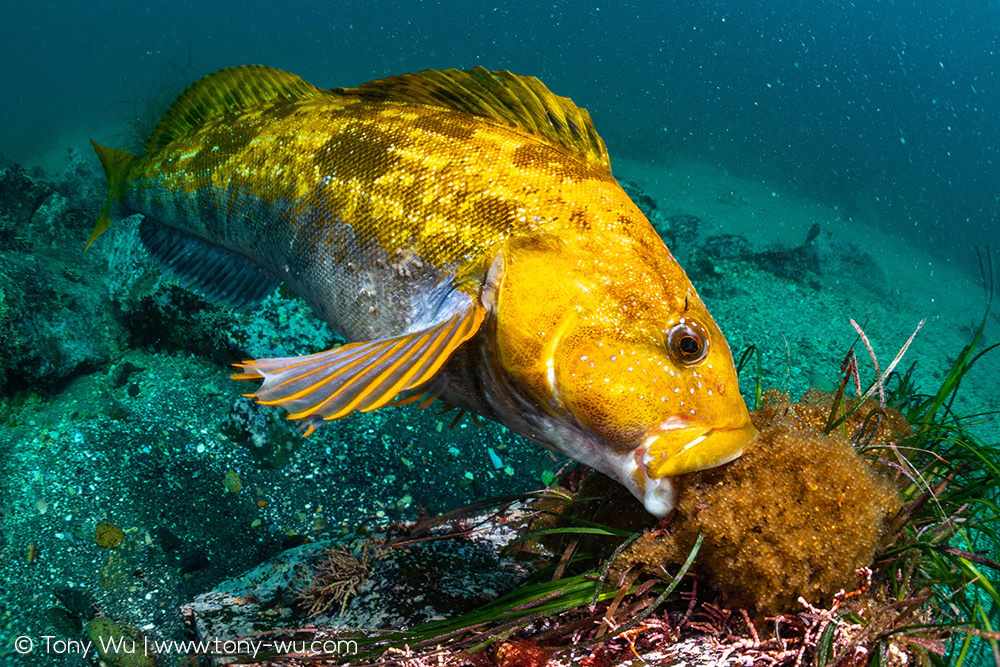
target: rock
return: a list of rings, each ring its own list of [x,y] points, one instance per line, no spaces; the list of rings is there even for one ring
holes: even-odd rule
[[[73,202],[79,209],[81,214],[79,217],[81,226],[89,233],[94,221],[100,212],[107,196],[107,185],[103,169],[92,150],[79,150],[70,148],[68,152],[69,158],[63,171],[57,179],[55,185],[56,190],[67,199]]]
[[[108,293],[117,318],[125,329],[131,346],[148,346],[167,351],[181,350],[199,355],[220,363],[227,363],[242,356],[237,324],[239,315],[228,309],[213,307],[194,293],[178,285],[167,276],[161,273],[140,243],[137,228],[142,216],[134,216],[121,222],[96,243],[105,245],[108,256]]]
[[[87,233],[84,208],[16,164],[0,171],[0,332],[0,355],[5,360],[0,369],[0,386],[15,390],[27,386],[44,389],[77,372],[104,364],[110,356],[109,327],[104,289],[99,285],[105,274],[102,257],[94,253],[83,253]]]
[[[102,291],[91,284],[94,260],[69,261],[43,252],[0,252],[0,355],[4,360],[0,373],[0,386],[13,383],[17,386],[47,387],[83,368],[97,367],[107,362],[110,351]]]
[[[129,361],[125,361],[112,367],[110,375],[111,385],[114,388],[120,388],[126,385],[133,374],[143,371],[144,369],[135,365]]]
[[[725,263],[747,263],[787,280],[818,289],[825,284],[836,284],[845,279],[870,288],[877,293],[884,290],[886,283],[884,274],[869,254],[851,242],[836,237],[817,223],[809,227],[802,244],[792,247],[773,246],[763,249],[755,248],[746,237],[730,234],[709,237],[698,249],[691,267],[693,274],[703,281],[709,280],[720,272],[731,270]]]
[[[95,531],[95,541],[97,545],[103,548],[114,548],[120,545],[124,538],[124,532],[118,527],[110,523],[103,522],[97,524]]]
[[[461,614],[496,598],[520,584],[533,569],[521,559],[499,553],[519,535],[514,528],[522,510],[515,505],[500,522],[486,514],[469,518],[469,524],[477,527],[461,538],[425,541],[390,549],[383,554],[370,556],[370,573],[349,600],[342,616],[338,605],[310,618],[303,603],[297,600],[299,592],[308,586],[313,571],[328,549],[349,547],[348,543],[331,540],[312,543],[288,550],[244,574],[224,582],[211,591],[198,596],[181,610],[186,625],[199,638],[235,639],[250,633],[307,625],[325,628],[401,629],[437,618]],[[447,527],[432,533],[441,536]]]
[[[701,224],[701,219],[696,216],[688,214],[677,214],[666,217],[666,223],[660,232],[668,246],[676,256],[686,260],[693,251],[698,238]]]
[[[277,410],[244,400],[240,397],[234,400],[230,412],[220,425],[220,430],[232,441],[246,448],[257,463],[268,468],[279,469],[288,461],[297,447],[301,446],[303,439],[296,426]]]
[[[145,652],[145,637],[139,629],[130,625],[113,621],[102,617],[98,617],[91,620],[87,626],[87,633],[104,664],[110,667],[155,667],[157,660],[155,654]]]
[[[821,271],[820,254],[817,248],[816,240],[820,233],[819,224],[814,224],[808,231],[803,243],[792,248],[775,246],[762,250],[755,249],[748,239],[740,235],[728,234],[709,237],[699,248],[696,259],[692,266],[695,274],[703,278],[710,278],[721,270],[720,263],[731,262],[742,262],[751,263],[777,276],[798,283],[818,288]]]
[[[375,637],[380,630],[401,631],[428,622],[454,618],[496,599],[522,585],[538,565],[555,556],[542,545],[534,545],[517,557],[505,551],[518,537],[537,528],[526,517],[532,501],[516,502],[495,516],[488,509],[464,518],[474,528],[460,537],[434,540],[455,529],[451,526],[414,533],[426,538],[370,555],[366,577],[357,587],[341,616],[339,603],[311,617],[307,613],[308,601],[300,598],[314,580],[315,568],[332,549],[344,554],[352,545],[342,541],[327,540],[290,549],[180,607],[187,631],[197,640],[215,639],[235,645],[235,640],[266,636],[271,640],[332,640],[324,650],[350,653],[352,631]],[[680,664],[696,667],[721,664],[733,650],[713,638],[683,636],[678,632],[657,640],[617,638],[609,644],[566,646],[550,664],[551,651],[535,648],[534,639],[507,638],[473,657],[464,656],[454,664],[520,665],[524,664],[601,665],[622,664],[623,657],[639,656],[642,664]],[[417,664],[430,653],[446,662],[459,655],[428,646],[394,649],[382,657]],[[209,665],[228,664],[234,656],[213,656]],[[646,624],[662,629],[668,626],[655,617]],[[544,619],[535,631],[553,630]],[[420,523],[399,528],[405,535]],[[249,661],[254,665],[273,664],[265,661]],[[374,656],[366,656],[361,664],[369,664]],[[530,556],[543,553],[545,558],[538,560]]]
[[[90,593],[81,588],[74,588],[66,586],[62,586],[56,588],[53,592],[55,596],[71,614],[85,621],[88,621],[95,616],[97,608],[95,599]]]
[[[758,265],[768,270],[776,276],[790,280],[797,283],[807,283],[818,288],[819,265],[818,256],[814,247],[810,244],[803,245],[788,249],[776,246],[756,254],[752,257]]]
[[[709,237],[700,248],[701,253],[714,260],[747,261],[753,256],[754,252],[749,240],[740,235],[732,234],[726,234]]]
[[[5,362],[0,368],[0,386],[12,392],[27,386],[44,389],[77,372],[106,365],[120,343],[195,354],[221,364],[252,357],[288,356],[332,347],[338,339],[301,299],[280,288],[255,310],[239,313],[213,306],[160,272],[138,240],[137,229],[141,215],[119,221],[85,254],[84,247],[94,220],[104,201],[106,185],[93,158],[73,152],[69,165],[55,185],[42,181],[15,164],[0,171],[0,353]],[[116,387],[127,385],[129,370],[112,378]],[[128,393],[135,399],[138,386]]]
[[[238,473],[234,470],[230,469],[226,473],[222,481],[222,485],[228,493],[236,495],[242,491],[243,487],[242,481]]]
[[[0,249],[11,249],[10,239],[17,234],[23,238],[23,243],[27,243],[29,223],[41,205],[53,192],[51,186],[33,178],[20,165],[13,165],[0,171],[0,208],[3,212],[0,218]]]
[[[657,201],[651,196],[636,182],[622,180],[620,184],[629,197],[650,221],[659,215],[659,207]]]

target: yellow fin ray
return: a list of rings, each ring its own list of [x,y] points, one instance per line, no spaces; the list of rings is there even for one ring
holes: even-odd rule
[[[518,127],[540,136],[565,149],[584,158],[589,164],[610,174],[611,168],[607,149],[595,128],[588,112],[566,97],[555,95],[537,77],[517,75],[505,70],[491,71],[481,67],[465,71],[454,69],[421,71],[368,82],[352,89],[338,88],[331,92],[368,99],[436,106],[462,111]]]
[[[289,412],[289,419],[306,419],[312,425],[320,419],[331,420],[340,418],[354,411],[371,411],[390,403],[399,393],[425,384],[437,373],[456,348],[477,332],[486,312],[482,306],[475,305],[427,329],[385,339],[353,343],[312,355],[246,361],[235,365],[242,371],[231,376],[237,380],[264,379],[262,386],[250,396],[260,403],[281,406]]]
[[[227,68],[202,78],[189,86],[174,102],[148,139],[145,148],[147,155],[162,149],[176,139],[198,128],[210,119],[229,113],[239,113],[244,110],[283,99],[304,99],[330,95],[330,93],[312,85],[297,76],[277,69],[256,65]]]

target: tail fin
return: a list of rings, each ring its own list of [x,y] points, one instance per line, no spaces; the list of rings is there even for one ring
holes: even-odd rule
[[[136,157],[125,151],[103,147],[92,140],[91,142],[105,171],[108,184],[108,196],[107,201],[95,224],[93,231],[86,246],[87,250],[102,233],[108,229],[111,224],[111,212],[115,201],[120,195],[121,185],[125,178],[128,167]]]

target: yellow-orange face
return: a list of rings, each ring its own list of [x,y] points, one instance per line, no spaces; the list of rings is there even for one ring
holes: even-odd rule
[[[497,300],[497,342],[500,367],[547,417],[533,437],[618,479],[635,493],[652,513],[662,515],[674,506],[669,477],[719,465],[740,456],[745,444],[756,436],[740,391],[729,346],[686,276],[644,218],[602,233],[510,247]]]

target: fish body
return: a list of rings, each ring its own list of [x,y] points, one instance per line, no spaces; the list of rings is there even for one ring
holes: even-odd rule
[[[621,481],[658,516],[673,507],[670,476],[732,460],[755,434],[739,392],[729,347],[678,263],[612,175],[607,152],[585,111],[549,91],[536,79],[487,70],[422,72],[373,82],[351,89],[322,90],[277,69],[247,67],[222,71],[196,83],[175,102],[139,157],[95,145],[109,175],[109,198],[90,243],[117,217],[142,212],[141,240],[164,268],[214,301],[238,307],[256,303],[283,281],[352,344],[302,357],[245,361],[237,379],[264,379],[254,399],[283,407],[308,426],[393,403],[437,399],[495,420],[539,443],[595,467]]]

